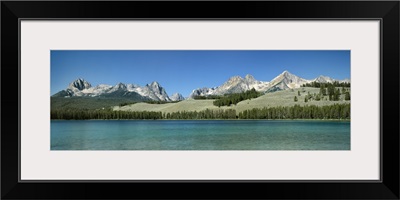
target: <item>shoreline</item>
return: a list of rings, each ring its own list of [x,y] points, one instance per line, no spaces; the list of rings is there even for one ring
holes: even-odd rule
[[[351,119],[68,119],[50,119],[50,121],[340,121],[347,122],[345,121],[351,122]]]

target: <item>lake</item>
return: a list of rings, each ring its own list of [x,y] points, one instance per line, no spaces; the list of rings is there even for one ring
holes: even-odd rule
[[[87,120],[59,121],[51,120],[51,150],[350,150],[350,121],[276,120]]]

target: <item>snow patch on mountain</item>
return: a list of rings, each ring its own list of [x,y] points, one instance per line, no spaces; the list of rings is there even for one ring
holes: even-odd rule
[[[257,91],[262,92],[270,92],[295,88],[299,88],[303,84],[312,82],[314,81],[322,83],[330,83],[336,81],[336,80],[326,76],[320,76],[312,80],[309,80],[302,78],[290,73],[289,71],[285,70],[269,82],[261,81],[256,80],[252,75],[248,74],[243,78],[239,76],[233,76],[220,86],[212,88],[203,87],[203,88],[194,89],[188,98],[193,98],[196,96],[222,95],[227,94],[244,92],[253,88]],[[349,78],[338,82],[350,82]]]
[[[226,94],[243,92],[249,90],[253,88],[257,90],[257,91],[261,91],[265,89],[267,87],[268,83],[269,82],[257,81],[252,75],[248,74],[243,78],[239,76],[234,76],[230,78],[222,85],[217,87],[211,88],[204,87],[193,90],[189,97],[189,98],[193,98],[196,96],[223,95]]]
[[[179,93],[174,93],[174,94],[170,96],[171,101],[181,101],[186,99]]]
[[[303,84],[311,82],[310,80],[307,80],[299,77],[285,70],[285,71],[270,81],[267,91],[283,90],[295,88],[299,88]]]
[[[326,76],[320,75],[320,76],[313,80],[313,81],[321,83],[330,83],[334,82],[334,79],[331,78]]]
[[[76,96],[86,96],[93,97],[105,95],[111,95],[123,97],[124,96],[129,96],[137,94],[143,97],[158,101],[171,101],[171,100],[163,87],[157,82],[153,82],[142,87],[136,84],[129,84],[119,83],[113,86],[104,84],[102,84],[92,87],[90,83],[81,78],[80,78],[72,82],[71,82],[66,90],[61,91],[53,96],[63,96],[67,97]]]
[[[303,84],[312,82],[327,83],[331,83],[335,81],[342,82],[350,82],[350,79],[338,80],[322,75],[312,80],[308,80],[297,76],[285,70],[269,82],[256,80],[252,75],[248,74],[243,78],[239,76],[234,76],[230,78],[220,86],[210,88],[206,87],[195,89],[189,96],[189,98],[193,98],[196,96],[201,96],[220,95],[245,92],[253,88],[257,91],[262,92],[270,92],[295,88],[299,88]],[[181,94],[176,93],[171,96],[168,96],[167,92],[159,83],[155,81],[149,84],[142,86],[135,84],[129,84],[119,83],[113,86],[104,84],[101,84],[94,87],[88,82],[81,78],[80,78],[70,83],[66,89],[59,92],[52,96],[57,97],[86,96],[91,97],[103,96],[108,97],[137,97],[142,100],[150,99],[157,101],[180,101],[185,99]]]

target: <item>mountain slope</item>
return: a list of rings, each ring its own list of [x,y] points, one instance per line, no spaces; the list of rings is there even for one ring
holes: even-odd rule
[[[206,88],[206,87],[193,90],[189,97],[190,98],[194,98],[194,96],[199,96],[218,95],[222,95],[227,94],[244,92],[253,88],[254,88],[258,91],[261,91],[265,89],[269,82],[257,81],[252,75],[248,74],[243,78],[239,76],[234,76],[232,77],[222,85],[214,88]]]
[[[153,100],[158,101],[171,101],[171,100],[163,87],[157,82],[153,82],[142,87],[138,85],[134,84],[129,84],[119,83],[114,86],[101,84],[92,88],[91,84],[83,79],[80,78],[72,82],[71,82],[67,88],[53,95],[52,97],[95,97],[124,98],[128,98],[132,100],[143,101]]]
[[[101,84],[93,87],[90,83],[81,78],[79,78],[69,84],[67,88],[53,95],[52,97],[92,97],[127,98],[138,101],[146,101],[150,100],[157,101],[180,101],[185,99],[181,94],[177,93],[171,96],[169,96],[164,88],[159,83],[155,81],[150,84],[143,86],[135,84],[129,84],[119,83],[113,86],[104,84]],[[331,83],[335,81],[342,82],[350,82],[350,79],[338,80],[322,75],[312,80],[308,80],[295,75],[287,71],[284,71],[269,82],[256,80],[252,75],[248,74],[243,78],[239,76],[234,76],[230,78],[220,86],[210,88],[206,87],[194,89],[189,96],[190,100],[197,96],[208,96],[213,95],[218,96],[228,94],[245,92],[253,88],[257,91],[265,93],[297,88],[301,87],[301,85],[315,81],[321,83]]]
[[[186,99],[179,93],[174,93],[174,94],[170,96],[171,101],[181,101]]]
[[[300,88],[303,84],[312,82],[314,81],[322,83],[330,83],[335,81],[342,82],[350,82],[350,79],[340,80],[336,80],[326,76],[320,76],[312,80],[308,80],[297,76],[285,70],[285,71],[280,74],[270,81],[268,82],[260,81],[256,80],[253,76],[247,75],[243,78],[239,76],[232,77],[227,81],[220,86],[212,88],[203,87],[203,88],[194,89],[188,98],[193,98],[196,96],[223,95],[226,94],[244,92],[253,88],[260,92],[272,92],[289,89]]]
[[[283,90],[295,88],[299,88],[302,84],[306,83],[311,82],[311,81],[301,78],[287,71],[285,71],[279,75],[272,80],[270,82],[268,86],[267,92],[275,91],[279,90]]]

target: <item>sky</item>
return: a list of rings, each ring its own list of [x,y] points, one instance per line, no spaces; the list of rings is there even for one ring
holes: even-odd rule
[[[293,74],[306,79],[313,79],[321,75],[340,80],[350,78],[350,50],[319,50],[315,51],[307,50],[187,50],[62,50],[51,50],[51,95],[67,88],[70,83],[79,78],[83,78],[93,86],[101,84],[115,85],[119,83],[131,83],[143,86],[156,80],[166,91],[170,95],[177,92],[186,97],[195,89],[205,87],[215,87],[221,85],[234,75],[243,77],[248,74],[253,75],[256,80],[269,81],[286,70]]]

